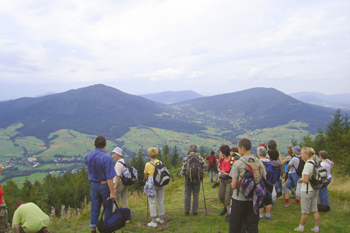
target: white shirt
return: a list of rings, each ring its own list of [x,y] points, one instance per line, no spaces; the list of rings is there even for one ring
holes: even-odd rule
[[[125,163],[124,160],[125,159],[121,159],[117,161],[114,168],[115,168],[115,169],[117,176],[121,177],[120,176],[122,175],[122,171],[123,171],[125,167],[124,167],[122,163],[124,163]],[[115,182],[115,177],[113,180],[114,184]],[[123,162],[121,163],[119,162]]]
[[[321,166],[325,167],[327,171],[327,179],[330,179],[332,176],[330,170],[331,172],[331,165],[329,163],[325,162],[321,162]]]

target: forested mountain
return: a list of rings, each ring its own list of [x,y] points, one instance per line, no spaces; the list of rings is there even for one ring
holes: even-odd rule
[[[0,102],[0,128],[6,127],[12,124],[20,122],[24,124],[23,128],[17,129],[24,135],[33,135],[46,141],[49,134],[61,129],[72,129],[83,133],[95,135],[103,134],[109,137],[116,138],[120,137],[129,131],[129,127],[134,126],[145,126],[154,127],[172,130],[180,132],[189,132],[194,133],[205,128],[196,124],[157,115],[168,111],[165,105],[159,104],[141,97],[122,92],[114,88],[102,85],[96,85],[56,94],[35,98],[24,98],[2,102]]]
[[[143,97],[156,102],[166,104],[172,104],[180,102],[194,99],[203,97],[203,96],[193,91],[189,90],[185,91],[167,91],[158,93],[141,95]]]
[[[240,121],[240,126],[246,129],[261,129],[286,124],[292,120],[305,122],[309,124],[308,129],[312,132],[316,132],[318,128],[325,128],[327,123],[331,120],[334,113],[333,109],[318,106],[301,102],[273,88],[253,88],[247,90],[231,93],[201,98],[171,105],[190,111],[200,112],[205,115],[214,115],[219,117],[231,119]]]

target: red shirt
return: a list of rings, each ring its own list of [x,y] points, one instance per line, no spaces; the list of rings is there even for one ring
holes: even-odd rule
[[[209,155],[211,156],[206,157],[206,160],[210,161],[209,162],[209,167],[215,167],[217,158],[214,154],[214,156]]]
[[[3,194],[2,188],[0,183],[0,204],[3,204],[3,196],[2,198]]]
[[[232,166],[231,161],[232,157],[230,156],[229,155],[229,160],[226,162],[224,158],[221,158],[220,161],[220,170],[225,170],[226,173],[230,173],[230,171]],[[234,158],[233,161],[234,162],[235,162]]]

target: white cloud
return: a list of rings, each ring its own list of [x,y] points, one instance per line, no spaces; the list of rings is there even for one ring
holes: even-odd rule
[[[175,69],[170,68],[154,71],[149,71],[141,74],[137,74],[134,76],[139,77],[146,77],[150,78],[151,81],[168,80],[175,79],[180,75],[184,73],[184,68],[183,66]]]

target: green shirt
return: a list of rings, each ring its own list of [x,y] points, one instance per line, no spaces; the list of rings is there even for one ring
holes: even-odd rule
[[[23,204],[17,208],[14,214],[12,222],[12,228],[14,228],[14,225],[20,225],[26,233],[30,233],[39,231],[42,227],[46,227],[50,224],[50,220],[49,216],[44,213],[36,204],[29,202],[30,203]]]

